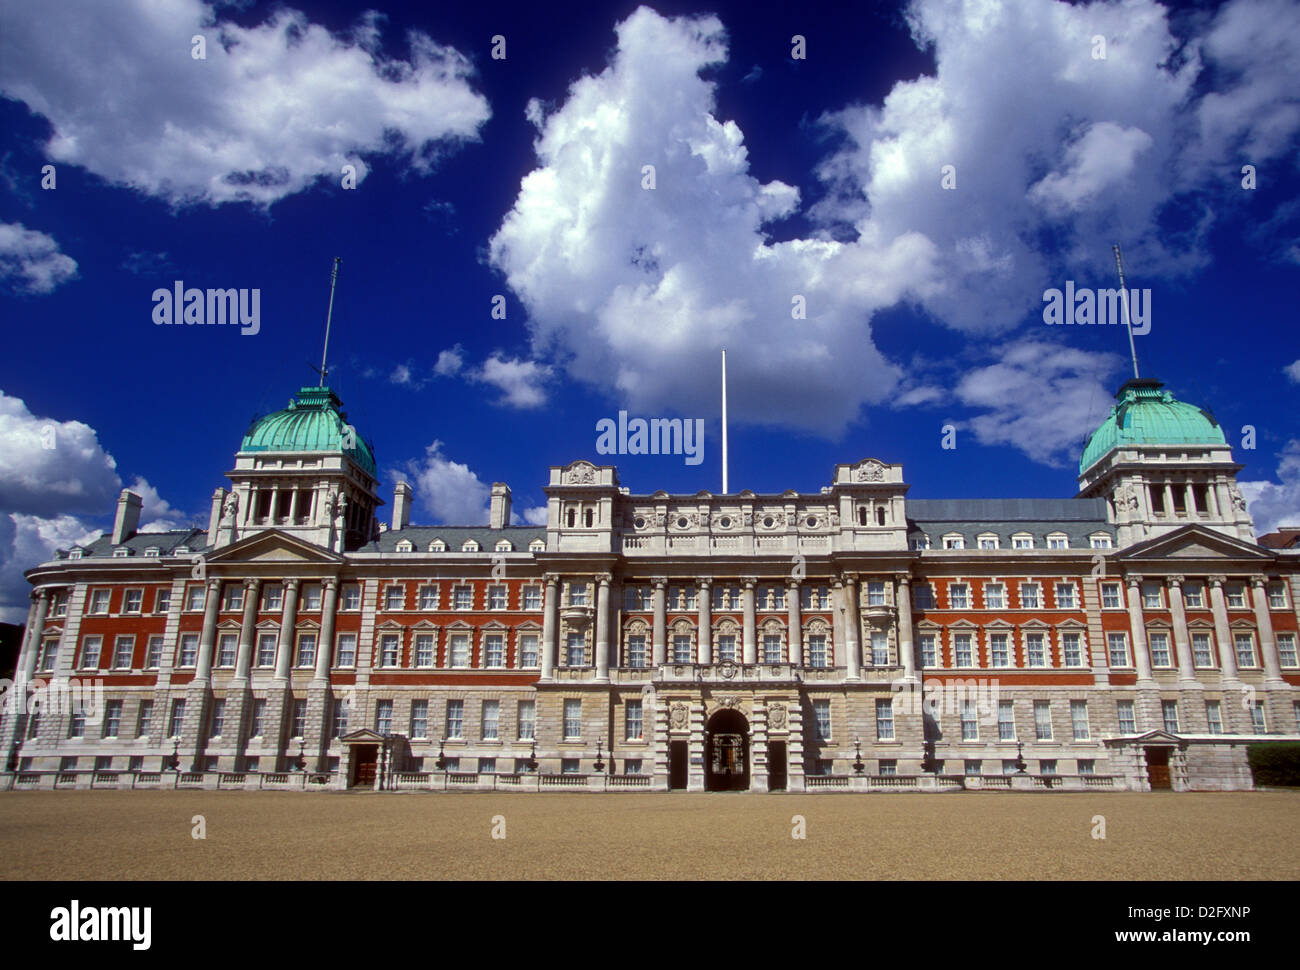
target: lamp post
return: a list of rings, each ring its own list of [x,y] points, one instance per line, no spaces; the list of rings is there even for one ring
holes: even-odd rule
[[[536,759],[536,744],[535,740],[532,742],[529,760],[526,764],[529,772],[536,773],[538,770],[539,765]]]
[[[301,772],[305,770],[306,765],[305,756],[305,739],[300,741],[300,750],[297,759],[294,764],[294,770]]]
[[[595,771],[598,773],[602,773],[605,767],[602,758],[602,745],[603,739],[598,738],[598,748],[596,761],[593,766]]]
[[[1017,741],[1017,758],[1015,764],[1017,773],[1022,774],[1026,772],[1027,765],[1023,757],[1023,741]]]
[[[438,770],[445,772],[447,764],[444,752],[445,739],[440,739],[439,744],[439,756],[435,763]]]
[[[167,770],[174,770],[179,771],[179,757],[178,740],[174,738],[174,747],[172,755],[164,760],[164,768]]]
[[[860,738],[855,737],[855,760],[853,767],[856,774],[861,775],[866,767],[861,759],[860,742]]]

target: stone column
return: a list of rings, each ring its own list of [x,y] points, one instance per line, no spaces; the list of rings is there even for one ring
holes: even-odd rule
[[[314,674],[308,690],[304,745],[309,766],[316,771],[324,771],[326,766],[333,706],[333,697],[330,685],[336,610],[338,593],[338,578],[325,578],[320,630]]]
[[[1138,575],[1130,575],[1125,577],[1128,593],[1128,607],[1138,685],[1140,687],[1155,687],[1146,638],[1141,595],[1142,576]]]
[[[49,605],[47,589],[43,588],[32,594],[24,640],[16,665],[18,680],[0,702],[3,706],[3,730],[0,734],[0,741],[5,757],[2,769],[8,770],[9,763],[25,733],[27,718],[27,690],[35,676],[42,644],[44,622]]]
[[[1171,520],[1176,518],[1172,486],[1170,482],[1166,481],[1163,486],[1164,492],[1165,517]]]
[[[705,577],[699,580],[698,591],[698,635],[697,658],[698,663],[702,665],[712,664],[711,619],[711,578]]]
[[[1221,575],[1209,576],[1211,605],[1214,620],[1215,636],[1218,646],[1223,682],[1235,682],[1239,680],[1224,591],[1226,577]]]
[[[1217,492],[1214,482],[1209,482],[1206,487],[1207,509],[1209,516],[1211,520],[1217,520],[1221,518],[1220,512],[1217,499]]]
[[[194,679],[194,683],[202,682],[206,684],[210,678],[212,659],[220,603],[221,581],[214,578],[208,580],[204,617]]]
[[[1235,521],[1235,510],[1225,481],[1220,480],[1212,483],[1212,488],[1218,499],[1218,507],[1222,521],[1231,522]]]
[[[802,666],[803,662],[800,598],[800,589],[799,580],[791,579],[788,584],[787,605],[788,617],[789,663],[795,666]]]
[[[1180,689],[1196,690],[1203,689],[1203,685],[1197,680],[1196,676],[1181,587],[1183,580],[1183,576],[1169,576],[1168,581],[1168,589],[1173,625],[1173,634],[1179,670]]]
[[[335,616],[338,594],[338,580],[332,577],[324,580],[324,593],[322,607],[321,624],[313,682],[328,686],[332,664]]]
[[[911,609],[910,576],[904,573],[897,576],[895,607],[897,612],[898,632],[898,645],[900,662],[903,667],[905,680],[913,682],[916,678],[916,666]]]
[[[297,614],[297,603],[300,581],[296,579],[287,579],[284,583],[284,598],[280,633],[274,673],[274,680],[286,682],[289,680],[293,652],[295,644],[295,629]]]
[[[291,707],[290,673],[295,649],[297,609],[300,579],[285,579],[280,636],[278,644],[273,680],[267,692],[267,728],[265,736],[273,739],[276,771],[285,770],[286,750],[286,729]]]
[[[856,680],[861,678],[862,648],[859,641],[860,613],[857,579],[855,574],[845,574],[843,581],[845,642],[846,648],[846,674],[849,679]]]
[[[1269,688],[1286,688],[1287,684],[1282,678],[1279,658],[1269,608],[1265,578],[1261,576],[1251,577],[1253,606],[1259,635],[1262,661],[1265,673],[1265,685]]]
[[[1184,494],[1185,506],[1188,519],[1194,519],[1198,517],[1196,508],[1195,497],[1191,481],[1184,483]]]
[[[755,588],[756,582],[755,578],[744,578],[743,583],[742,597],[743,617],[743,664],[755,664],[757,660],[756,615]]]
[[[246,682],[250,671],[252,652],[256,635],[256,622],[260,592],[260,579],[244,579],[244,600],[239,639],[234,682]]]
[[[657,667],[666,663],[667,645],[667,630],[666,579],[661,577],[653,579],[653,592],[652,596],[653,614],[652,647],[652,664]]]
[[[553,678],[558,659],[559,607],[559,577],[554,574],[545,574],[545,584],[541,668],[541,679],[548,680]]]
[[[596,679],[602,681],[609,681],[609,661],[610,591],[611,575],[602,573],[598,578],[596,613],[595,648],[596,654]]]

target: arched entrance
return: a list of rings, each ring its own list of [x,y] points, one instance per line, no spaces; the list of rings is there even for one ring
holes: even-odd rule
[[[709,791],[748,790],[750,782],[748,728],[747,719],[736,709],[724,708],[713,715],[708,722],[705,733],[705,788]]]

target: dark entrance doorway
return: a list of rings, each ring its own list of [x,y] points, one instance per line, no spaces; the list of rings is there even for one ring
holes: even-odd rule
[[[378,747],[374,745],[356,745],[354,751],[354,774],[352,787],[373,787],[376,777],[378,754]]]
[[[669,789],[682,790],[687,789],[688,779],[688,742],[684,740],[675,740],[669,742]]]
[[[768,743],[768,759],[769,781],[768,786],[770,791],[784,791],[787,786],[787,741],[774,741]]]
[[[748,723],[744,716],[734,709],[722,709],[710,719],[706,728],[705,742],[706,791],[748,790],[749,785]]]
[[[1169,765],[1170,749],[1163,747],[1147,747],[1145,751],[1150,789],[1155,790],[1171,790],[1170,769]]]

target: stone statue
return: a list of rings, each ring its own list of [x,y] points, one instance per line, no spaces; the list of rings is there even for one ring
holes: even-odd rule
[[[1229,490],[1232,503],[1235,509],[1240,512],[1245,512],[1247,509],[1247,504],[1236,482],[1229,484]]]
[[[223,504],[222,513],[219,523],[220,527],[228,527],[234,525],[238,509],[239,503],[237,494],[232,492],[226,499]]]

